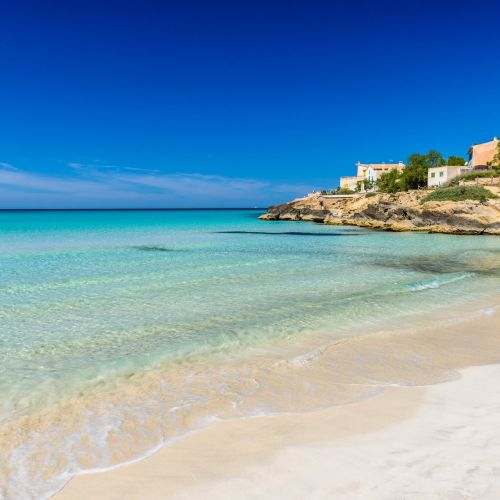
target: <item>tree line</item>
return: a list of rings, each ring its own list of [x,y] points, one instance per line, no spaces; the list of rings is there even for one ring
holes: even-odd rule
[[[432,168],[446,165],[453,166],[465,165],[465,158],[452,155],[446,160],[442,154],[435,150],[431,150],[426,154],[415,153],[409,156],[407,164],[404,170],[400,171],[394,169],[387,173],[382,175],[377,179],[376,184],[379,191],[391,193],[401,191],[407,191],[411,189],[418,189],[427,187],[428,173],[429,168]]]
[[[442,154],[435,150],[431,150],[426,154],[420,154],[416,153],[409,156],[405,169],[401,172],[395,169],[379,177],[376,182],[376,186],[379,191],[391,193],[401,191],[407,191],[411,189],[418,189],[427,187],[428,172],[429,168],[444,166],[460,166],[466,164],[464,157],[451,155],[446,161]],[[485,173],[479,172],[472,174],[468,174],[468,178],[472,175],[476,177],[483,176],[500,175],[500,142],[497,146],[498,150],[492,161],[488,163],[490,171]],[[369,189],[375,187],[372,182]]]

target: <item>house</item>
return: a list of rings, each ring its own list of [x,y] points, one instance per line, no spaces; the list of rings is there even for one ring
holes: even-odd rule
[[[497,137],[494,137],[493,140],[488,142],[474,145],[468,150],[469,160],[468,165],[474,169],[482,170],[488,168],[489,163],[493,161],[494,157],[498,152],[498,145],[500,141]]]
[[[364,177],[371,180],[375,182],[380,175],[385,174],[395,169],[401,171],[405,169],[405,164],[401,161],[397,163],[365,164],[360,164],[358,161],[358,170],[360,169],[364,170]]]
[[[364,164],[358,161],[357,166],[357,170],[358,176],[369,179],[375,182],[379,176],[383,174],[387,173],[394,169],[401,171],[405,168],[405,164],[401,161],[397,163]]]
[[[357,176],[344,176],[340,178],[340,188],[346,189],[355,190],[358,182],[361,182],[367,179],[374,181],[382,174],[387,173],[394,169],[401,171],[405,168],[405,164],[403,162],[393,163],[365,164],[358,161],[356,165],[357,169]],[[361,186],[361,191],[364,192],[364,185]]]
[[[454,178],[455,177],[466,174],[470,169],[465,166],[444,166],[428,168],[428,187],[432,187],[439,186]]]

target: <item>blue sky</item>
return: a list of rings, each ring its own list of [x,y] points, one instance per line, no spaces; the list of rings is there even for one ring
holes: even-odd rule
[[[339,175],[353,173],[355,161],[376,162],[405,160],[409,154],[435,148],[446,154],[464,154],[471,143],[483,141],[500,134],[500,5],[498,1],[454,2],[435,1],[319,2],[304,1],[204,2],[126,2],[20,2],[2,3],[0,17],[0,208],[155,207],[203,207],[264,206],[304,194],[307,190],[337,186]]]

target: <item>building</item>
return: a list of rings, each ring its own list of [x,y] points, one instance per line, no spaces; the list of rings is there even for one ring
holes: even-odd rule
[[[365,164],[358,161],[356,165],[357,169],[357,176],[346,176],[340,177],[340,187],[344,189],[356,190],[358,182],[361,182],[368,179],[375,182],[380,175],[389,172],[394,169],[401,171],[405,168],[405,164],[403,162],[393,163]],[[364,185],[361,186],[361,191],[364,192]]]
[[[463,166],[442,166],[438,167],[428,168],[428,187],[434,187],[439,186],[456,177],[464,174],[470,171],[470,168]]]
[[[355,191],[357,187],[357,182],[361,181],[365,178],[364,177],[352,176],[342,176],[344,177],[340,177],[340,188]]]
[[[399,162],[396,164],[384,164],[386,163],[378,164],[368,164],[365,174],[365,178],[369,179],[375,182],[379,176],[388,173],[394,169],[400,172],[405,169],[405,165],[403,162]]]
[[[401,171],[405,169],[405,164],[401,161],[397,163],[364,164],[358,161],[357,166],[357,172],[358,176],[372,180],[372,181],[376,181],[379,176],[383,174],[387,173],[394,169]]]
[[[485,143],[473,145],[468,151],[469,159],[468,165],[475,169],[487,169],[490,162],[492,162],[495,156],[498,152],[498,145],[500,142],[498,138],[494,136],[493,140]]]

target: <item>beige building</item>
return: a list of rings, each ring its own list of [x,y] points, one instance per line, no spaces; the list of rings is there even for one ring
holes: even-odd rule
[[[498,145],[500,141],[497,137],[494,137],[493,140],[485,143],[473,145],[468,151],[469,159],[468,163],[470,167],[477,169],[484,169],[488,168],[488,164],[491,162],[498,151]]]
[[[393,163],[365,164],[358,161],[356,165],[357,169],[357,176],[346,176],[340,177],[340,188],[346,189],[355,190],[358,182],[368,179],[375,182],[381,174],[387,173],[394,169],[401,171],[405,168],[405,164],[403,162]],[[364,186],[362,186],[362,191],[364,191]]]
[[[434,187],[439,186],[456,177],[460,175],[463,175],[471,170],[464,166],[439,166],[441,167],[428,168],[428,187]]]
[[[401,171],[405,168],[405,164],[401,161],[397,163],[364,164],[358,161],[357,166],[357,173],[358,177],[367,178],[373,181],[377,180],[378,176],[389,172],[394,169]]]
[[[344,176],[340,177],[340,187],[343,189],[348,189],[353,191],[356,189],[358,180],[359,181],[363,181],[364,177],[352,176]]]

